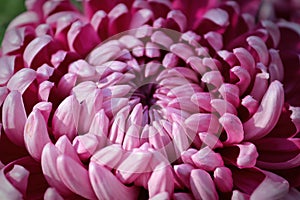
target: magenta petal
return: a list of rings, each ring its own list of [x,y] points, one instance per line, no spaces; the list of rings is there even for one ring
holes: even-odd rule
[[[239,118],[235,115],[229,113],[225,113],[219,120],[220,124],[222,125],[225,130],[227,134],[227,138],[225,142],[223,143],[226,144],[239,143],[243,140],[244,136],[244,132],[242,123]]]
[[[50,140],[48,133],[46,121],[40,111],[36,109],[37,110],[33,110],[31,114],[29,115],[25,125],[24,132],[24,137],[25,145],[28,151],[32,157],[36,160],[40,161],[43,148]]]
[[[52,122],[53,132],[53,136],[54,134],[55,138],[59,138],[60,136],[65,135],[71,140],[76,136],[78,129],[78,121],[79,117],[80,105],[75,96],[71,95],[71,96],[67,97],[58,107],[54,114]]]
[[[246,91],[249,86],[251,82],[251,78],[249,72],[245,69],[239,66],[232,67],[230,71],[240,80],[235,84],[239,87],[240,90],[240,94],[242,94]]]
[[[82,102],[80,108],[81,106],[80,113],[78,123],[78,134],[84,134],[88,132],[93,118],[97,112],[101,110],[103,100],[103,96],[100,90],[95,90],[87,96],[87,98]]]
[[[3,124],[3,128],[7,136],[11,141],[20,146],[24,146],[24,129],[25,123],[27,119],[24,106],[23,101],[21,94],[17,91],[13,91],[8,94],[8,95],[4,102],[3,106],[2,115]]]
[[[143,173],[147,172],[152,155],[150,152],[137,150],[138,151],[127,152],[124,156],[117,169],[117,176],[124,184],[128,184],[134,182],[137,177]]]
[[[17,188],[24,196],[26,193],[27,185],[28,183],[29,171],[27,170],[22,166],[18,165],[14,165],[12,169],[6,174],[7,179],[11,182],[14,187]]]
[[[57,192],[55,188],[48,188],[45,193],[44,196],[44,200],[63,200],[63,197]]]
[[[89,177],[93,188],[98,199],[117,199],[121,197],[123,199],[136,199],[138,194],[138,190],[135,186],[129,187],[128,187],[124,185],[107,169],[101,165],[99,165],[93,162],[90,162],[89,167]]]
[[[19,190],[13,186],[11,182],[6,178],[4,171],[4,169],[1,169],[0,172],[0,183],[1,181],[0,188],[0,198],[3,199],[22,199],[23,197],[22,193]]]
[[[171,196],[172,192],[173,194],[174,186],[172,168],[169,166],[165,166],[165,164],[161,164],[163,165],[158,165],[154,170],[151,175],[148,182],[149,198],[151,198],[158,194],[162,192],[166,192]]]
[[[217,188],[222,192],[231,192],[233,188],[233,182],[232,173],[229,168],[225,167],[219,167],[215,169],[214,174],[214,182]]]
[[[255,61],[253,57],[249,52],[249,51],[243,48],[237,48],[233,50],[234,54],[237,58],[240,63],[241,67],[245,69],[249,72],[249,73],[252,78],[255,72]]]
[[[12,91],[13,90],[18,90],[22,95],[29,86],[35,79],[37,75],[35,71],[31,69],[25,68],[23,68],[12,76],[10,80],[9,80],[7,84],[7,88]]]
[[[219,128],[220,126],[217,118],[214,114],[202,113],[192,114],[189,118],[188,117],[185,121],[185,125],[190,129],[198,133],[199,132],[205,132],[214,133],[218,133]]]
[[[174,200],[193,200],[194,199],[192,195],[188,193],[174,193],[173,196]]]
[[[253,192],[250,197],[252,199],[262,198],[263,199],[267,199],[284,198],[285,196],[288,192],[289,188],[289,184],[286,180],[281,177],[270,172],[265,171],[261,171],[265,174],[265,178],[258,186]]]
[[[223,166],[224,164],[223,160],[220,154],[213,151],[208,147],[201,148],[198,152],[191,156],[191,158],[194,164],[199,168],[207,171],[211,171],[215,170],[215,168]]]
[[[256,160],[258,156],[258,154],[255,145],[254,145],[251,143],[245,143],[236,145],[240,150],[239,155],[237,158],[237,159],[236,163],[239,168],[247,168],[252,167],[256,164]]]
[[[268,89],[261,102],[261,104],[256,113],[247,121],[243,124],[244,129],[245,133],[245,138],[246,140],[253,139],[258,139],[266,135],[273,129],[276,124],[278,120],[283,106],[284,98],[284,94],[283,87],[281,83],[277,81],[273,81],[270,85]]]
[[[174,171],[179,180],[182,182],[185,187],[190,188],[190,175],[191,171],[195,168],[192,165],[188,164],[181,164],[179,165],[175,165],[174,167]]]
[[[218,199],[218,195],[214,184],[209,174],[205,171],[201,169],[195,169],[191,171],[190,183],[192,192],[195,198],[196,199],[215,200],[217,200]]]
[[[80,195],[88,199],[96,199],[96,197],[91,185],[89,177],[88,172],[84,167],[71,158],[67,156],[63,155],[60,155],[57,159],[57,163],[58,173],[63,183],[71,190],[75,193]],[[80,179],[77,178],[80,177]]]
[[[261,64],[267,65],[269,60],[269,55],[267,47],[264,41],[260,38],[256,36],[251,36],[247,38],[247,41],[249,45],[250,46],[255,50],[258,56],[258,60],[256,61],[263,63]]]
[[[111,169],[114,169],[122,159],[124,153],[123,150],[119,144],[113,144],[97,151],[91,158],[91,160],[99,165],[105,166]]]
[[[80,135],[75,137],[73,141],[73,146],[78,155],[80,159],[85,161],[89,159],[94,153],[98,148],[102,148],[103,147],[103,143],[102,146],[96,135],[92,134],[86,134],[84,135]]]
[[[0,87],[0,105],[1,107],[6,98],[9,92],[9,90],[4,86],[5,87]]]
[[[81,162],[76,151],[75,150],[70,141],[66,135],[63,135],[57,140],[55,145],[58,150],[59,150],[60,154],[66,155],[76,161],[78,162],[76,163],[81,163]]]
[[[42,170],[45,177],[49,185],[57,189],[58,192],[62,195],[68,196],[72,194],[72,193],[66,186],[62,181],[58,173],[58,169],[56,165],[57,159],[60,154],[61,154],[58,150],[52,143],[49,143],[45,145],[45,146],[42,153],[41,160]]]
[[[15,66],[15,56],[4,56],[0,58],[0,66],[3,66],[0,69],[0,85],[2,85],[8,82],[11,76],[13,75]]]

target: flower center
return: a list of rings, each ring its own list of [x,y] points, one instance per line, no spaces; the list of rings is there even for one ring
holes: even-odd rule
[[[135,99],[139,99],[139,101],[142,105],[148,109],[149,109],[156,103],[157,99],[157,98],[154,97],[154,94],[157,88],[158,88],[158,84],[154,83],[147,83],[137,88],[133,93],[130,99],[131,100]]]

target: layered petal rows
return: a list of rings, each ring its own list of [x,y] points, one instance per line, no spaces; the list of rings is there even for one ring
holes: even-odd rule
[[[300,98],[299,94],[300,56],[300,31],[298,5],[295,1],[245,1],[123,0],[84,0],[76,6],[70,0],[26,0],[27,11],[18,16],[9,24],[2,43],[0,55],[0,98],[1,114],[0,129],[0,199],[194,199],[300,199]],[[296,9],[292,14],[286,9]]]

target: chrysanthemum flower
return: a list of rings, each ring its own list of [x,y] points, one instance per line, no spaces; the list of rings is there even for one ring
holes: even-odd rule
[[[300,98],[299,94],[300,52],[300,26],[294,16],[284,15],[287,20],[280,19],[280,8],[273,0],[275,12],[265,12],[265,2],[252,1],[250,5],[240,1],[125,0],[84,0],[81,12],[69,0],[26,0],[27,11],[14,19],[8,27],[2,44],[0,62],[0,104],[1,108],[0,163],[0,199],[209,199],[300,199],[300,175]]]

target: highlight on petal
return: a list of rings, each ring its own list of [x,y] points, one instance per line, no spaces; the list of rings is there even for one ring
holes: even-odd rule
[[[116,198],[121,197],[124,199],[136,199],[138,194],[138,190],[139,189],[134,186],[129,187],[124,185],[107,169],[101,165],[98,165],[98,164],[94,162],[90,162],[89,167],[89,176],[91,184],[93,188],[98,199],[118,199]]]
[[[47,125],[45,120],[42,114],[39,110],[36,109],[29,115],[27,120],[25,124],[24,133],[24,139],[26,148],[33,158],[39,161],[40,161],[42,153],[42,151],[44,147],[50,140],[47,129]]]
[[[80,104],[77,100],[74,95],[70,95],[72,96],[67,97],[59,106],[55,112],[53,118],[52,122],[53,132],[54,136],[57,138],[63,135],[67,135],[67,136],[70,140],[74,138],[76,136],[78,129],[78,124]]]
[[[283,106],[284,98],[284,93],[283,88],[281,83],[277,81],[273,81],[270,85],[267,91],[262,100],[257,112],[247,121],[243,124],[244,129],[245,133],[245,139],[247,140],[254,139],[258,139],[266,135],[273,129],[276,124],[278,120]]]
[[[16,91],[11,91],[6,98],[3,105],[2,116],[3,124],[3,128],[8,138],[16,144],[20,146],[24,146],[24,128],[27,118],[27,117],[24,106],[22,97],[20,92]]]
[[[64,155],[60,155],[59,157],[58,155],[56,166],[58,170],[58,173],[62,181],[69,189],[75,193],[80,195],[85,198],[90,199],[96,199],[96,197],[91,185],[88,173],[89,173],[86,169],[70,157]],[[80,179],[77,178],[80,177]]]

